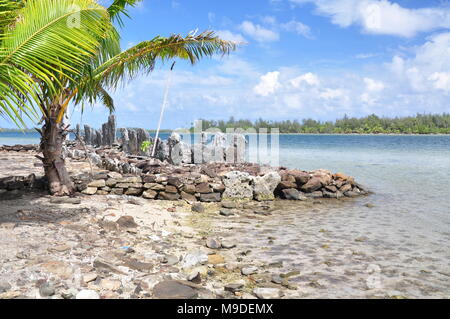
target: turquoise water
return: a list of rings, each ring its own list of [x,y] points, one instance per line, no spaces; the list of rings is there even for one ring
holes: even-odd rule
[[[248,260],[251,264],[272,261],[284,261],[283,271],[300,270],[303,275],[296,279],[300,287],[291,297],[360,297],[402,295],[409,297],[450,297],[450,136],[338,135],[280,135],[280,165],[306,170],[323,168],[353,176],[373,192],[370,196],[347,201],[319,203],[312,206],[303,206],[296,203],[287,203],[275,213],[279,218],[270,217],[258,220],[255,228],[255,220],[242,218],[228,219],[214,218],[218,230],[235,242],[242,251],[247,248],[253,251]],[[0,133],[0,144],[30,144],[39,142],[38,133]],[[373,267],[380,270],[376,273],[381,289],[367,289],[367,280]],[[269,245],[267,239],[269,235],[277,239]],[[314,288],[318,281],[324,288]],[[373,204],[372,208],[366,207],[367,202]],[[355,239],[361,237],[366,238],[362,241]],[[328,249],[320,248],[325,244]]]

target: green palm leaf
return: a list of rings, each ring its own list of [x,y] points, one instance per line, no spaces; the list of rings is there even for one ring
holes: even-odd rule
[[[96,54],[101,40],[105,38],[111,27],[109,16],[107,10],[92,0],[28,0],[23,8],[16,10],[14,27],[4,29],[4,33],[0,35],[0,110],[14,121],[22,121],[16,115],[19,110],[30,116],[35,115],[35,106],[41,104],[37,95],[44,87],[47,94],[54,95],[58,92],[67,80],[76,77],[80,72],[88,59]],[[0,0],[3,5],[11,1]]]

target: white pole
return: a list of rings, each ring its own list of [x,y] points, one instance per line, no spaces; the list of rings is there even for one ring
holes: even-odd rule
[[[151,156],[152,157],[156,156],[155,155],[156,148],[162,121],[165,108],[167,104],[168,95],[171,82],[171,79],[172,71],[174,67],[176,62],[173,62],[167,80],[166,85],[163,102],[161,109],[160,116],[156,133],[152,151]]]

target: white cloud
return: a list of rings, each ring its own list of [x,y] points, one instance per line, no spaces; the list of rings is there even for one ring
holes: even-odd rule
[[[211,24],[212,23],[214,22],[216,15],[215,17],[215,13],[211,12],[208,12],[208,20]]]
[[[436,89],[440,89],[446,91],[450,91],[450,72],[435,72],[429,76],[429,80],[433,81],[433,85]]]
[[[243,43],[247,42],[245,38],[240,34],[238,33],[234,33],[228,30],[220,30],[216,31],[216,33],[220,38],[224,40],[237,42],[239,43]]]
[[[380,81],[375,80],[370,78],[363,78],[364,82],[366,85],[366,89],[370,92],[377,92],[382,91],[385,87],[384,83]]]
[[[302,23],[295,20],[291,20],[290,22],[285,23],[281,25],[282,28],[287,31],[294,32],[306,38],[311,39],[312,37],[311,31],[310,27]]]
[[[407,86],[412,90],[418,92],[425,92],[437,89],[447,91],[447,77],[450,73],[450,42],[450,32],[430,36],[423,45],[414,48],[412,57],[402,57],[398,55],[394,56],[391,62],[387,64],[387,68],[395,77],[395,83],[399,86]]]
[[[386,0],[337,0],[333,1],[325,0],[289,0],[293,3],[299,4],[308,3],[314,3],[317,8],[317,13],[330,17],[333,23],[342,27],[348,27],[355,24],[360,26],[366,33],[392,35],[406,37],[412,37],[421,32],[425,32],[435,30],[441,28],[450,28],[450,8],[446,7],[435,7],[415,9],[411,9],[402,7],[396,3]]]
[[[336,89],[326,88],[321,94],[320,92],[320,97],[326,100],[332,100],[346,97],[345,92],[341,89]]]
[[[261,76],[260,79],[260,83],[254,87],[254,92],[258,95],[263,96],[267,96],[275,93],[275,91],[281,87],[280,83],[279,82],[279,78],[280,72],[276,71],[272,72],[268,72],[267,74]]]
[[[295,78],[291,80],[290,81],[291,85],[296,88],[299,88],[303,82],[311,86],[318,86],[320,83],[318,76],[314,74],[309,72],[309,73],[304,74]]]
[[[278,41],[279,39],[279,33],[275,31],[267,29],[257,24],[253,24],[253,23],[249,21],[245,21],[240,25],[240,29],[246,34],[254,39],[259,42],[271,42]]]

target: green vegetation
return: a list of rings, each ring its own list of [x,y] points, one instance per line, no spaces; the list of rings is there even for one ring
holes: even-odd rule
[[[415,116],[390,118],[380,117],[373,115],[361,118],[355,118],[346,116],[333,122],[323,122],[310,119],[305,119],[300,122],[298,120],[272,121],[267,121],[260,119],[255,121],[245,120],[235,120],[233,117],[226,121],[221,120],[217,121],[203,120],[203,129],[214,128],[218,128],[225,133],[226,128],[240,128],[244,129],[253,128],[257,130],[261,128],[279,128],[280,133],[299,133],[322,134],[450,134],[450,114],[445,113],[441,115],[432,115],[418,114]]]
[[[167,37],[155,36],[126,50],[121,50],[119,29],[124,23],[122,17],[128,16],[127,9],[143,0],[115,0],[107,7],[100,4],[105,1],[89,0],[0,0],[0,115],[11,120],[15,125],[21,128],[25,127],[25,118],[35,123],[42,120],[43,125],[40,130],[42,158],[51,193],[57,195],[70,195],[75,191],[67,172],[62,154],[62,144],[69,131],[69,127],[62,122],[70,105],[93,105],[98,102],[106,106],[111,113],[114,109],[114,102],[109,92],[142,73],[149,73],[154,69],[157,61],[168,61],[178,58],[186,60],[193,64],[202,58],[218,54],[227,54],[236,48],[236,43],[219,39],[211,30],[198,34],[190,33],[186,36],[174,35]]]
[[[140,147],[141,151],[146,152],[149,150],[153,143],[149,141],[143,141]]]

